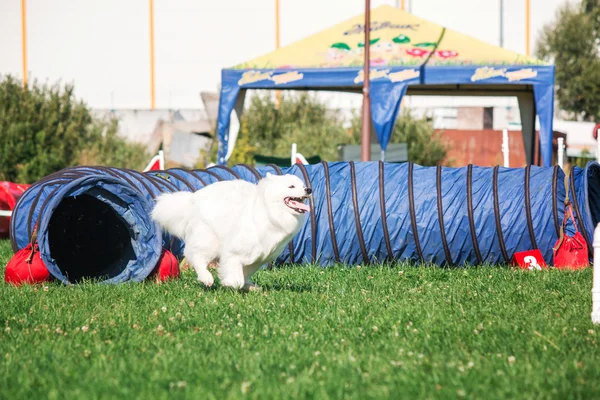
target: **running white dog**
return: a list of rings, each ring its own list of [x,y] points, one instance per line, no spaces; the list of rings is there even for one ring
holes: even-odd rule
[[[208,287],[213,285],[214,279],[207,267],[212,260],[219,264],[217,270],[222,285],[238,289],[252,290],[257,287],[250,281],[250,277],[263,265],[276,259],[303,225],[305,214],[311,208],[303,202],[311,195],[311,189],[305,187],[301,179],[293,175],[284,175],[278,176],[269,173],[256,184],[242,180],[224,181],[213,183],[194,193],[182,192],[159,195],[151,217],[166,231],[184,240],[185,244],[184,256],[198,274],[198,280]]]

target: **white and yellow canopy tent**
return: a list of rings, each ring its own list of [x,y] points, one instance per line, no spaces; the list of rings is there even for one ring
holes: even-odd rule
[[[539,143],[542,163],[546,166],[552,165],[552,122],[554,99],[554,66],[478,40],[427,21],[396,8],[386,5],[371,10],[370,70],[372,123],[381,147],[385,152],[404,94],[433,95],[460,95],[517,96],[519,103],[527,162],[532,165],[535,151],[535,120],[538,115],[540,128]],[[245,94],[248,89],[361,91],[364,77],[363,69],[364,51],[364,13],[330,28],[250,61],[223,70],[217,126],[219,145],[218,164],[225,164],[233,151],[237,132],[229,132],[232,112],[238,119],[241,115]]]

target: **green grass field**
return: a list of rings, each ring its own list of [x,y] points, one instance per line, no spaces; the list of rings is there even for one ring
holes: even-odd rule
[[[197,399],[249,398],[264,399],[303,398],[402,398],[543,399],[600,398],[599,329],[590,323],[592,271],[518,271],[496,267],[449,269],[400,265],[389,267],[339,267],[324,269],[302,266],[260,272],[255,278],[263,292],[243,294],[220,288],[205,290],[197,284],[193,272],[187,270],[180,280],[160,285],[152,282],[114,286],[91,284],[69,287],[53,284],[15,288],[2,283],[0,315],[0,399],[14,399],[184,398]],[[12,254],[7,241],[0,243],[0,264],[4,266]]]

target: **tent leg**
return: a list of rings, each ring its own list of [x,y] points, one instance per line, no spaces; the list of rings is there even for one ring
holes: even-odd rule
[[[521,121],[522,133],[527,165],[532,165],[536,162],[535,158],[536,148],[536,140],[535,127],[536,111],[533,93],[523,93],[518,96],[518,101]]]

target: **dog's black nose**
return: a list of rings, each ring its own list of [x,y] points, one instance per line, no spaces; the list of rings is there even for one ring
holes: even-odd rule
[[[305,190],[306,194],[310,195],[312,193],[312,189],[310,188],[305,188]]]

